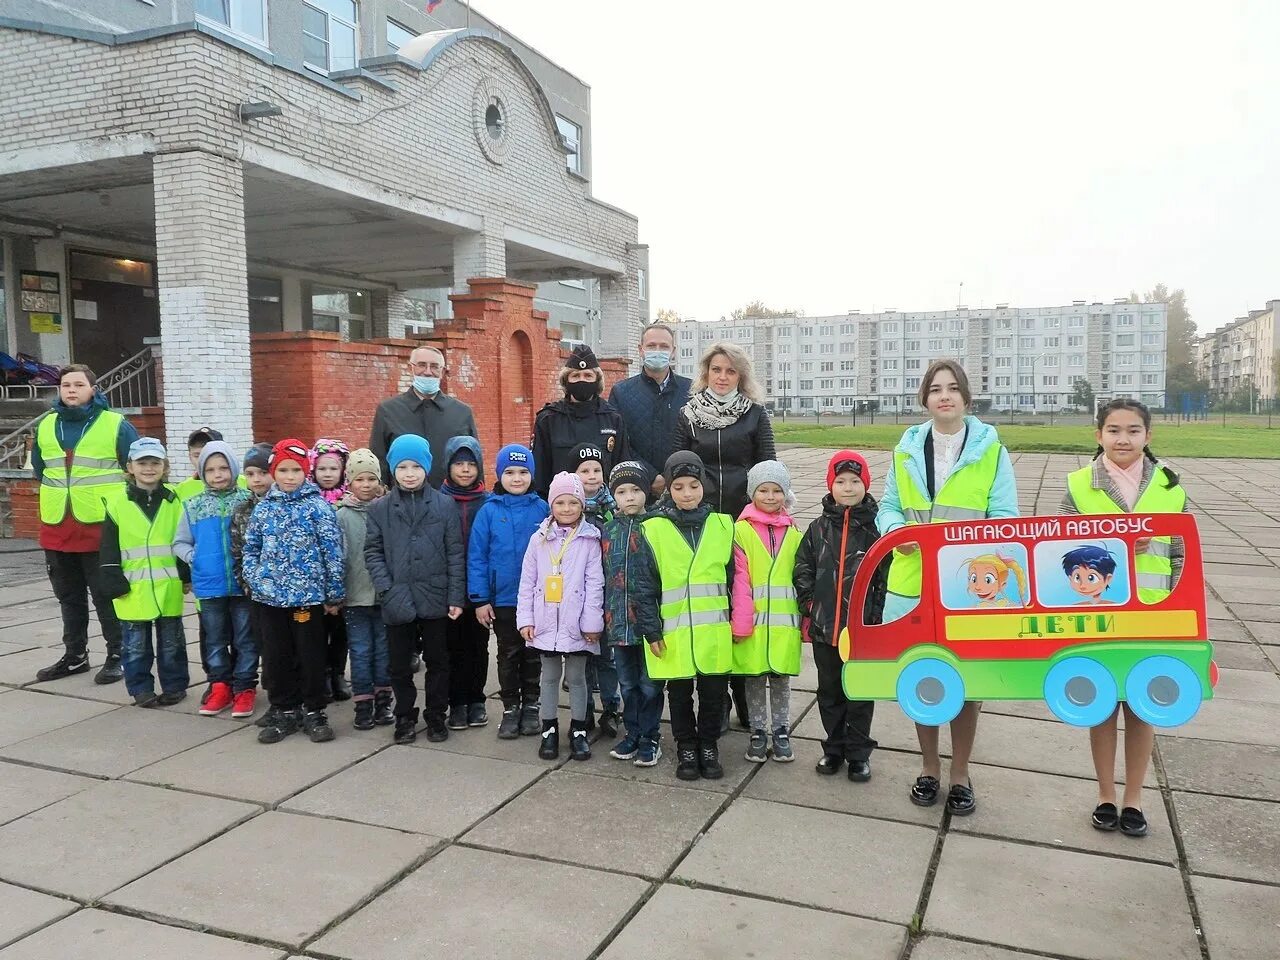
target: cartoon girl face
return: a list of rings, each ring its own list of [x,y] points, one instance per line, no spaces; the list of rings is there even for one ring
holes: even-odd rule
[[[1078,565],[1072,569],[1069,575],[1069,581],[1073,590],[1089,601],[1095,602],[1101,599],[1102,595],[1111,584],[1114,574],[1104,574],[1097,570],[1083,565]]]
[[[969,569],[968,590],[979,602],[987,602],[995,600],[1004,590],[1007,576],[1007,572],[1001,573],[994,564],[979,561],[971,564]]]

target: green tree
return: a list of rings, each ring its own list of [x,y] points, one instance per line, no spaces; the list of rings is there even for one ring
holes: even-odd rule
[[[1094,391],[1088,380],[1084,378],[1077,378],[1074,382],[1070,405],[1092,411],[1094,408]]]
[[[735,309],[729,314],[729,318],[736,321],[753,318],[777,318],[801,315],[802,311],[793,308],[775,309],[768,306],[759,300],[753,300],[742,307]],[[722,315],[721,319],[726,319]]]

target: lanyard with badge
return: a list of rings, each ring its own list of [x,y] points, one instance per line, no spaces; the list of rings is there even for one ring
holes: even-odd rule
[[[561,563],[569,547],[576,536],[582,521],[581,520],[567,536],[558,551],[553,551],[549,549],[552,572],[545,578],[544,593],[544,599],[550,603],[559,603],[563,600],[564,582],[562,574],[560,573]]]

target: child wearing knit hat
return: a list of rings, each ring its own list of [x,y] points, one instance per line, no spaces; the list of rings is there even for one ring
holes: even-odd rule
[[[233,562],[233,569],[241,589],[250,602],[250,630],[260,655],[264,649],[264,635],[259,620],[259,606],[254,600],[243,571],[243,549],[246,532],[254,509],[271,488],[273,482],[270,471],[271,443],[258,443],[249,448],[243,456],[241,476],[245,481],[250,496],[237,504],[233,509],[230,524],[230,551]],[[261,670],[261,683],[264,689],[269,685],[264,661]],[[259,726],[265,725],[271,713],[270,708],[255,722]]]
[[[316,441],[309,452],[310,465],[309,476],[319,489],[325,500],[336,508],[347,492],[345,472],[350,450],[342,440],[323,438]],[[331,701],[345,701],[352,698],[351,688],[345,677],[348,649],[348,640],[344,618],[341,614],[333,615],[325,614],[325,626],[328,672],[328,696]]]
[[[735,526],[733,601],[733,673],[743,676],[751,733],[746,760],[763,764],[771,754],[775,761],[790,762],[795,758],[789,737],[790,677],[800,673],[802,638],[792,574],[801,537],[791,514],[796,502],[787,467],[775,459],[756,463],[748,472],[747,490],[752,499],[743,510]],[[766,693],[772,713],[768,717]]]
[[[879,623],[887,584],[882,571],[875,576],[864,611],[850,611],[855,574],[865,554],[879,536],[876,526],[877,503],[867,491],[872,479],[866,459],[857,451],[841,450],[830,458],[827,473],[828,494],[822,499],[822,516],[812,521],[802,539],[795,559],[794,582],[807,640],[811,644],[818,675],[818,707],[824,728],[823,755],[815,767],[819,775],[835,775],[847,760],[849,781],[864,782],[871,778],[870,756],[877,744],[870,736],[874,707],[872,701],[848,701],[842,685],[843,661],[840,651],[840,636],[848,623]]]
[[[601,701],[601,711],[599,721],[602,736],[611,739],[617,736],[617,724],[620,719],[619,683],[611,648],[606,644],[602,644],[600,653],[593,655],[587,665],[588,699],[587,728],[589,733],[596,727],[594,693],[599,690]],[[580,445],[575,452],[575,473],[582,482],[585,496],[585,518],[603,533],[606,523],[614,517],[615,504],[605,477],[606,454],[597,446],[589,443]]]

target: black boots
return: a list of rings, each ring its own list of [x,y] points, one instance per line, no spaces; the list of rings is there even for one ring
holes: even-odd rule
[[[447,723],[448,730],[460,730],[467,729],[468,725],[468,707],[465,703],[459,705],[455,704],[450,707]]]
[[[100,670],[94,675],[94,684],[105,685],[118,682],[123,679],[123,671],[118,646],[115,652],[109,651]]]
[[[585,723],[577,721],[571,721],[570,732],[570,754],[574,760],[584,761],[590,759],[591,751]]]
[[[546,760],[554,760],[558,758],[559,750],[558,725],[557,720],[542,720],[541,741],[538,753],[539,758]]]
[[[609,709],[603,709],[599,718],[599,728],[601,732],[601,737],[609,739],[616,739],[618,735],[618,723],[621,719],[619,715],[616,711]]]
[[[395,716],[394,742],[398,744],[410,744],[416,740],[416,729],[418,714],[416,707],[409,716]]]
[[[329,685],[332,701],[346,701],[352,699],[352,693],[350,685],[341,671],[336,671],[330,674]]]
[[[719,760],[718,747],[715,743],[705,743],[700,747],[698,762],[702,778],[713,780],[722,779],[724,772]]]
[[[356,700],[354,707],[354,716],[353,727],[358,730],[370,730],[374,728],[374,701],[370,699]]]
[[[498,739],[509,740],[518,738],[521,734],[520,709],[518,705],[505,705],[497,734]]]
[[[525,703],[521,710],[519,726],[519,735],[524,736],[538,735],[543,729],[539,716],[539,703]]]
[[[676,775],[678,779],[686,781],[698,780],[701,776],[698,750],[695,744],[682,743],[678,745]]]
[[[307,711],[302,717],[302,726],[311,741],[316,743],[332,741],[335,735],[328,722],[326,714],[322,709],[317,711]]]
[[[87,656],[87,651],[83,650],[77,651],[68,650],[53,664],[37,671],[37,681],[42,682],[60,679],[69,676],[86,672],[91,668]]]
[[[427,740],[433,743],[445,742],[449,736],[449,729],[446,723],[444,714],[427,716],[425,724]]]
[[[269,744],[277,743],[296,732],[300,727],[301,720],[298,711],[272,708],[266,716],[272,716],[271,722],[261,728],[258,738],[260,743]]]
[[[393,724],[395,720],[392,708],[392,693],[388,690],[377,690],[374,695],[374,713],[373,720],[375,725],[384,726]]]

